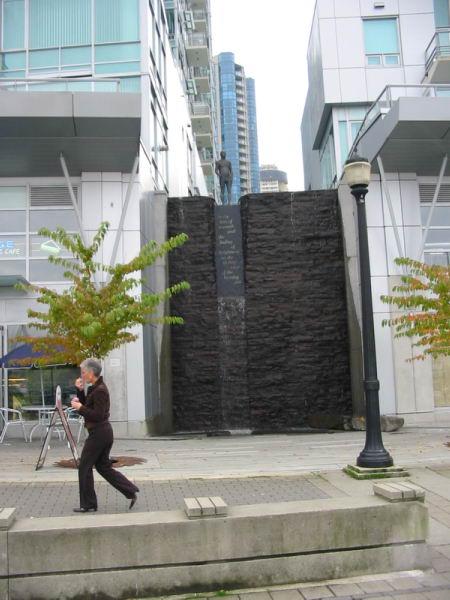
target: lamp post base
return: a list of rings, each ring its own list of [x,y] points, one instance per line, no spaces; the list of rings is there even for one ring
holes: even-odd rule
[[[359,480],[405,477],[409,477],[410,473],[406,470],[404,468],[395,466],[374,468],[366,468],[355,465],[348,465],[342,469],[347,474],[352,477]]]

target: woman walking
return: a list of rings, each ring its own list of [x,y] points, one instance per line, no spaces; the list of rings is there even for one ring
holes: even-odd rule
[[[94,512],[98,510],[97,499],[94,487],[93,466],[100,475],[127,498],[131,500],[129,508],[133,507],[137,499],[138,488],[121,473],[111,467],[110,453],[113,443],[113,431],[109,421],[110,411],[110,404],[109,391],[101,376],[102,367],[100,362],[95,359],[87,359],[80,364],[81,377],[76,380],[77,395],[78,399],[72,399],[71,406],[83,416],[88,433],[88,437],[83,447],[78,470],[80,502],[80,507],[72,509],[78,513]],[[83,391],[86,383],[90,386],[87,394]]]

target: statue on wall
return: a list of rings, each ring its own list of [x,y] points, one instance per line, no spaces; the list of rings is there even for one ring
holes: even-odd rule
[[[219,177],[221,200],[222,204],[231,204],[232,198],[231,192],[233,180],[233,175],[232,166],[230,161],[226,159],[226,152],[221,150],[220,155],[220,160],[217,160],[215,164],[215,172]],[[225,186],[227,189],[227,202],[225,202]]]

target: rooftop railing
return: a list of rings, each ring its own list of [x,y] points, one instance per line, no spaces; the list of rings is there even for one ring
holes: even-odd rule
[[[116,92],[121,92],[121,80],[108,78],[17,78],[0,78],[0,92],[13,91],[13,92],[60,91],[72,92],[77,91]]]
[[[450,96],[450,84],[421,84],[419,85],[392,85],[386,86],[378,97],[369,108],[356,135],[348,156],[351,157],[359,143],[361,139],[379,118],[383,118],[391,109],[393,105],[399,98],[406,97],[431,97]]]
[[[427,74],[434,60],[445,56],[450,58],[450,28],[438,28],[432,38],[425,51],[425,69]]]

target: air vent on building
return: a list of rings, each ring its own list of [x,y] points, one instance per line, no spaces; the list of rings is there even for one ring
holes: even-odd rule
[[[430,203],[432,202],[436,187],[436,184],[419,184],[419,189],[420,199],[421,203]],[[450,202],[450,184],[442,184],[440,188],[438,197],[437,202]]]
[[[65,186],[31,186],[30,191],[30,197],[31,207],[47,207],[68,206],[72,206],[72,203],[68,188]],[[78,189],[75,185],[73,189],[76,200],[78,197]]]
[[[192,11],[186,11],[188,10],[184,11],[185,24],[186,30],[191,31],[195,29],[193,13]]]

